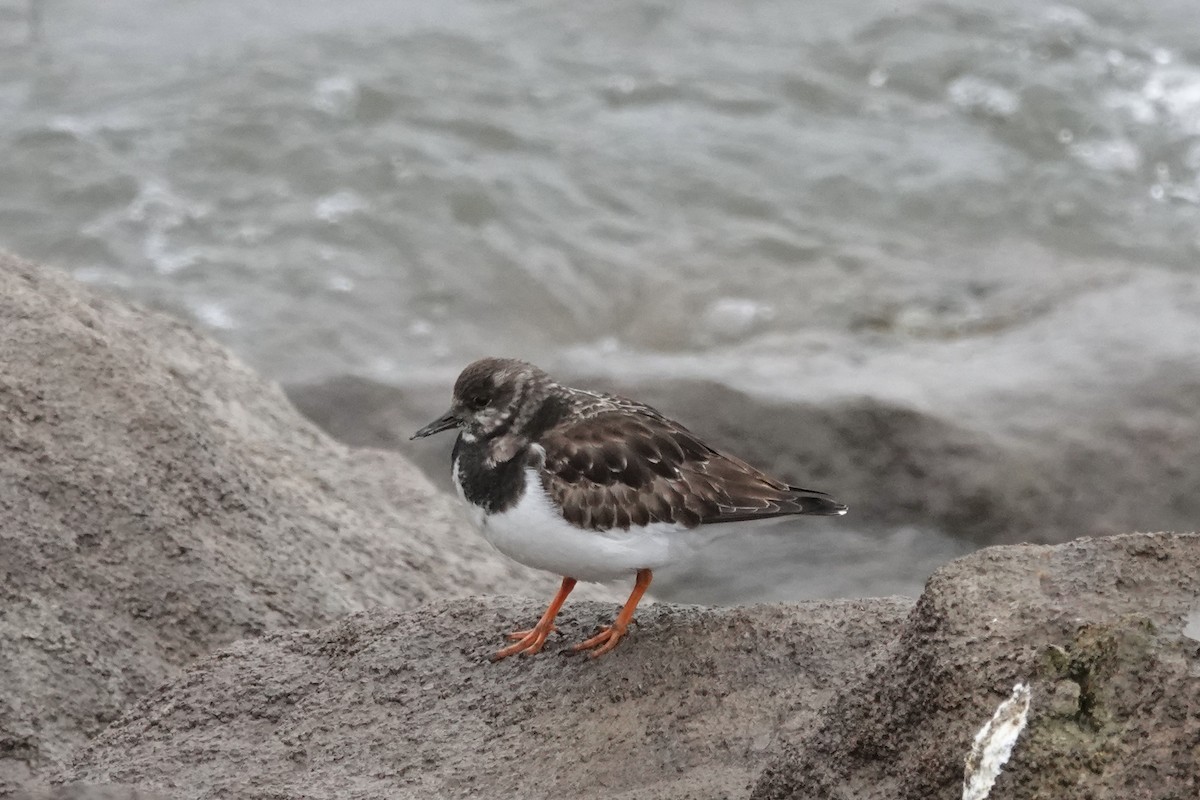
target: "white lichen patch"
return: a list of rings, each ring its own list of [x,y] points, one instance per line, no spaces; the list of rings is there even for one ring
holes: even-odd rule
[[[1182,632],[1184,636],[1196,642],[1200,642],[1200,607],[1196,607],[1191,610],[1185,619],[1185,624]],[[1200,660],[1197,660],[1192,663],[1189,675],[1194,678],[1200,678]]]
[[[1027,721],[1031,695],[1030,689],[1026,684],[1018,683],[1014,687],[1009,698],[1000,704],[991,719],[986,722],[976,735],[971,751],[966,758],[963,785],[962,800],[985,800],[989,795],[995,781],[1011,754],[1014,746]]]
[[[1183,631],[1184,636],[1195,641],[1200,641],[1200,606],[1191,610],[1186,619]]]

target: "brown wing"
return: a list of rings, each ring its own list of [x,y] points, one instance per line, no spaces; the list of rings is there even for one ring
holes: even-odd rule
[[[707,446],[686,429],[648,407],[601,413],[548,431],[539,442],[545,450],[545,462],[541,469],[542,483],[569,521],[587,529],[604,530],[661,522],[693,527],[701,524],[762,518],[792,514],[841,514],[846,509],[822,493],[796,488],[774,479],[738,459],[724,455]]]

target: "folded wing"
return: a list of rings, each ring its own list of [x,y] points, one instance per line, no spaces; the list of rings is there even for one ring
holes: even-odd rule
[[[665,522],[689,528],[703,524],[758,519],[795,514],[842,514],[846,509],[821,492],[790,486],[759,471],[739,459],[721,454],[696,438],[691,432],[646,406],[631,414],[629,408],[598,414],[549,431],[541,438],[546,457],[540,471],[543,485],[571,523],[596,531]]]

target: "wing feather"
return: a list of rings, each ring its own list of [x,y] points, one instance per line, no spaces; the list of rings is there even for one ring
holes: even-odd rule
[[[645,407],[626,407],[603,412],[550,429],[540,439],[546,455],[540,469],[543,485],[569,521],[588,529],[605,530],[659,522],[678,524],[688,528],[703,524],[754,519],[793,514],[841,514],[846,509],[823,493],[794,487],[771,477],[743,461],[720,453],[702,442],[682,426]]]

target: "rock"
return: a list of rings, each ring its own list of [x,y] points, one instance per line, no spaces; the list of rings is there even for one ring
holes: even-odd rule
[[[425,470],[431,479],[447,490],[452,490],[448,449],[430,447],[428,441],[410,441],[411,434],[445,411],[450,401],[449,387],[421,392],[408,390],[359,377],[346,375],[318,383],[284,386],[287,396],[299,411],[336,439],[350,446],[399,450]],[[421,409],[437,407],[440,402],[443,410],[422,415]],[[449,433],[443,439],[453,439]],[[417,461],[424,456],[425,463]]]
[[[516,588],[533,579],[529,572],[504,562],[462,525],[456,509],[401,457],[377,451],[352,451],[332,441],[294,411],[278,387],[257,377],[222,348],[177,321],[96,295],[54,272],[0,255],[0,593],[0,797],[54,768],[55,762],[117,717],[130,700],[179,674],[180,667],[215,647],[274,628],[322,625],[344,614],[375,606],[408,608],[435,597]],[[532,590],[550,593],[556,580],[537,577]]]
[[[66,779],[131,783],[186,797],[340,798],[515,797],[703,798],[744,796],[776,738],[811,726],[817,710],[899,624],[912,605],[908,599],[834,601],[721,610],[653,604],[639,611],[638,624],[617,650],[599,659],[557,653],[611,619],[616,607],[592,602],[568,603],[560,620],[560,633],[541,654],[491,663],[487,658],[502,642],[501,632],[532,623],[542,610],[539,603],[497,598],[438,601],[411,612],[375,610],[354,615],[321,630],[275,633],[233,645],[197,663],[175,682],[152,692],[85,749]]]
[[[1141,534],[1075,541],[1066,545],[1002,547],[980,551],[938,570],[900,633],[870,668],[843,687],[815,727],[787,741],[757,783],[753,798],[876,798],[892,800],[963,797],[964,760],[978,731],[994,716],[1016,718],[1011,705],[997,713],[1004,700],[1028,690],[1030,707],[1010,757],[991,789],[995,798],[1192,798],[1200,789],[1200,647],[1193,626],[1200,616],[1200,535]]]
[[[18,791],[12,796],[12,800],[168,800],[167,796],[159,793],[146,791],[136,787],[115,785],[71,784],[52,787],[45,787]]]
[[[1195,797],[1200,733],[1200,535],[1146,534],[981,551],[938,570],[918,603],[884,599],[718,609],[650,605],[622,648],[598,661],[554,654],[489,663],[502,631],[534,622],[555,582],[503,562],[462,525],[454,506],[398,455],[337,445],[294,412],[279,391],[183,324],[90,293],[55,273],[0,256],[0,775],[0,797],[53,775],[61,785],[25,794],[45,798],[491,796],[715,797],[932,798],[971,797]],[[1164,389],[1164,417],[1131,415],[1098,443],[1084,442],[1054,462],[866,399],[808,411],[813,434],[792,469],[854,502],[873,478],[853,475],[855,464],[886,475],[880,485],[929,491],[905,513],[967,514],[942,500],[972,484],[1007,500],[982,508],[1043,537],[1034,520],[1105,501],[1087,520],[1117,519],[1146,507],[1186,516],[1195,501],[1148,485],[1162,474],[1180,482],[1192,473],[1182,395]],[[714,425],[713,441],[752,457],[795,422],[795,409],[760,407],[758,439],[737,424]],[[636,394],[675,413],[731,420],[743,397],[715,389],[680,393],[679,412],[647,390]],[[560,619],[564,643],[582,638],[615,614],[616,603],[588,603],[585,592]],[[1120,452],[1122,431],[1146,437],[1125,486],[1090,461]],[[779,557],[743,577],[768,585],[796,563]],[[460,596],[517,586],[540,596],[530,601]],[[857,505],[871,514],[900,513],[872,497]],[[392,424],[380,415],[373,435],[385,436]]]
[[[788,601],[815,597],[917,594],[935,566],[985,545],[1024,542],[1059,543],[1081,535],[1107,535],[1138,529],[1192,529],[1200,514],[1200,416],[1200,381],[1193,370],[1175,369],[1109,398],[1098,398],[1067,425],[1029,432],[990,430],[869,397],[854,397],[817,403],[770,401],[706,381],[665,381],[642,385],[620,385],[587,376],[563,375],[565,381],[637,397],[682,421],[711,443],[791,481],[829,491],[850,506],[849,516],[833,521],[805,518],[788,520],[715,543],[685,568],[656,575],[656,591],[664,599],[711,604]],[[354,445],[395,448],[413,459],[439,485],[449,489],[448,446],[411,443],[392,432],[418,427],[445,409],[449,386],[396,388],[357,378],[345,377],[314,385],[287,387],[288,394],[303,412],[336,437]],[[1035,408],[1012,412],[1017,420],[1041,420]]]
[[[564,380],[637,398],[684,422],[708,441],[786,479],[830,491],[851,504],[853,526],[881,530],[906,526],[945,532],[975,546],[1023,542],[1060,543],[1081,535],[1115,534],[1134,529],[1187,529],[1200,517],[1200,430],[1193,410],[1200,406],[1200,380],[1185,373],[1159,376],[1106,406],[1100,406],[1055,439],[1040,431],[1032,438],[976,430],[950,420],[865,396],[819,404],[770,402],[716,383],[672,380],[643,385],[615,385],[592,377],[563,376]],[[448,457],[440,449],[416,446],[394,433],[422,425],[445,408],[450,387],[394,387],[346,375],[318,384],[287,386],[287,393],[300,410],[333,436],[352,445],[397,449],[409,456],[440,486],[449,487]]]

